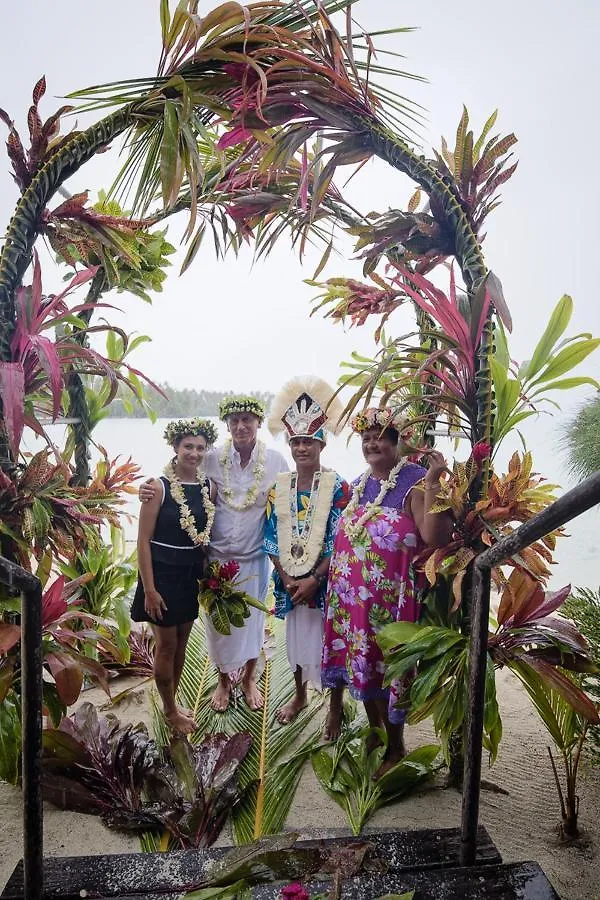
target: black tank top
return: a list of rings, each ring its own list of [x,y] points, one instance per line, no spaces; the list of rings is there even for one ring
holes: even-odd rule
[[[160,509],[151,542],[185,548],[193,548],[197,546],[186,532],[180,526],[180,510],[179,506],[172,496],[169,481],[161,475],[161,480],[164,487],[164,499]],[[201,532],[205,529],[207,522],[207,515],[204,505],[202,494],[202,488],[205,483],[208,487],[208,480],[204,479],[203,483],[182,485],[187,504],[195,520],[197,531]]]

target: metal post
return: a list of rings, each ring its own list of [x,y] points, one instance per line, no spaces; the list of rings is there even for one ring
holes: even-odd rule
[[[467,742],[464,768],[460,858],[461,865],[474,865],[476,857],[476,844],[479,808],[483,726],[485,699],[485,684],[489,619],[490,583],[491,568],[500,564],[534,542],[563,525],[600,502],[600,472],[597,472],[477,557],[473,571],[473,597],[471,639],[469,658],[469,701]]]
[[[465,866],[474,865],[476,860],[483,730],[484,717],[490,596],[490,570],[481,568],[475,563],[472,578],[472,607],[469,658],[469,705],[467,719],[467,733],[464,764],[460,858],[460,865]]]
[[[23,594],[21,621],[22,637],[21,641],[22,665],[22,765],[24,844],[24,897],[28,900],[40,900],[43,896],[43,814],[41,782],[42,728],[42,639],[41,586],[39,580],[30,577],[30,582]]]

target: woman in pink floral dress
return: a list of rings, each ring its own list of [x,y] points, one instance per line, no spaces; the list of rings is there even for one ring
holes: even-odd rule
[[[415,451],[399,438],[405,423],[396,421],[392,410],[369,409],[352,419],[353,430],[361,435],[363,453],[369,468],[353,485],[353,496],[340,521],[330,565],[322,667],[322,685],[333,689],[325,736],[334,740],[340,731],[342,691],[347,685],[352,696],[363,701],[371,726],[385,727],[388,737],[386,768],[404,756],[403,731],[404,713],[397,708],[399,697],[397,684],[389,688],[383,686],[385,667],[376,638],[377,632],[385,625],[396,620],[415,621],[419,613],[414,587],[413,559],[424,544],[438,547],[451,539],[452,522],[448,514],[429,513],[439,487],[439,478],[445,467],[443,456],[435,451],[429,453],[429,469],[406,461],[406,456]]]

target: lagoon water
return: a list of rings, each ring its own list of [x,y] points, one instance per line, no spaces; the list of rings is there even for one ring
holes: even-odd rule
[[[123,419],[107,418],[100,423],[94,433],[95,440],[105,448],[110,458],[120,456],[126,459],[130,456],[140,467],[143,477],[158,476],[171,456],[170,450],[163,440],[163,433],[167,420],[158,420],[153,425],[148,419]],[[569,524],[569,537],[558,540],[551,586],[557,588],[567,583],[597,589],[600,582],[600,512],[596,507]],[[535,470],[542,473],[552,483],[562,484],[565,489],[571,486],[566,476],[564,457],[561,453],[559,431],[556,421],[545,416],[533,423],[526,438],[533,449]],[[359,440],[346,432],[337,437],[330,437],[322,456],[323,464],[338,471],[345,478],[352,479],[365,470]],[[133,520],[124,524],[127,540],[135,541],[137,525],[135,519],[139,505],[137,499],[132,498],[126,507]],[[264,427],[259,434],[266,444],[279,450],[292,462],[284,439],[274,440]],[[510,452],[519,447],[513,446],[506,450],[502,448],[496,463],[496,470],[504,473]],[[61,447],[65,427],[57,425],[47,429],[52,439]],[[438,446],[450,460],[454,451],[449,442],[442,440]],[[461,443],[456,452],[457,459],[465,459],[467,452],[466,443]],[[36,450],[42,446],[40,441],[29,437],[26,442],[29,449]],[[225,426],[216,419],[212,419],[219,428],[220,442],[227,436]]]

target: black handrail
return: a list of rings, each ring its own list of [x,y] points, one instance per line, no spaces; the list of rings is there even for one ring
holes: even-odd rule
[[[43,900],[43,815],[41,781],[42,735],[42,620],[41,603],[42,591],[41,582],[29,572],[7,559],[0,557],[0,583],[17,590],[22,594],[21,617],[22,757],[23,814],[24,844],[24,897],[28,900]]]
[[[490,570],[512,556],[600,502],[600,472],[597,472],[561,497],[540,513],[482,553],[476,558],[473,570],[472,592],[471,639],[469,654],[469,700],[467,718],[467,738],[464,769],[461,832],[460,865],[474,865],[476,858],[476,844],[479,809],[485,687],[490,598]]]

